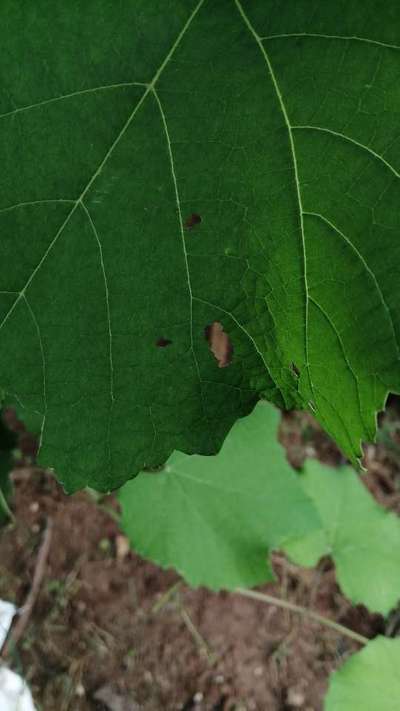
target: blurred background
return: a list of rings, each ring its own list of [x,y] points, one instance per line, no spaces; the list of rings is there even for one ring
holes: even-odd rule
[[[132,552],[115,519],[119,508],[113,496],[104,497],[87,490],[68,498],[51,473],[35,466],[36,441],[10,409],[3,412],[2,454],[0,477],[11,511],[4,511],[0,533],[0,598],[26,608],[22,630],[13,626],[2,654],[8,665],[27,679],[37,711],[294,711],[322,711],[329,672],[341,665],[358,644],[292,613],[228,593],[213,594],[204,589],[190,590],[174,571],[164,571]],[[260,589],[322,613],[368,637],[381,633],[394,637],[400,629],[400,613],[394,611],[387,620],[349,603],[339,591],[330,558],[322,559],[316,569],[300,569],[278,553],[272,556],[277,582]],[[364,463],[368,471],[363,481],[378,502],[400,514],[400,400],[392,396],[379,420],[377,444],[365,446]],[[299,469],[307,456],[336,466],[344,462],[342,455],[309,414],[293,412],[282,415],[280,438],[291,464]],[[12,466],[11,491],[7,490],[7,470]]]

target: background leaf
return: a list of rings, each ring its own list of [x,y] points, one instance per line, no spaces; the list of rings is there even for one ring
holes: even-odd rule
[[[350,467],[335,469],[325,466],[319,462],[308,460],[300,477],[304,491],[314,503],[321,519],[325,537],[319,532],[311,535],[306,539],[285,546],[286,552],[295,558],[300,554],[304,554],[305,546],[310,557],[318,558],[329,553],[335,562],[337,579],[344,594],[355,604],[361,603],[373,611],[386,615],[397,603],[400,597],[400,517],[378,505]]]
[[[400,640],[377,637],[359,652],[351,656],[339,670],[333,673],[325,703],[325,711],[378,711],[397,711],[399,707],[400,691],[400,678],[398,673],[400,662]]]
[[[310,13],[308,0],[292,3],[195,0],[139,0],[116,7],[107,0],[89,0],[79,7],[38,0],[23,4],[7,0],[1,5],[0,81],[0,195],[1,261],[7,265],[0,279],[0,384],[21,415],[39,420],[42,464],[54,466],[69,492],[88,484],[102,490],[113,489],[144,467],[162,464],[174,449],[208,455],[217,451],[235,419],[249,412],[261,395],[284,407],[310,408],[354,463],[360,454],[360,440],[374,437],[376,411],[382,407],[388,390],[400,391],[399,347],[400,307],[398,235],[400,155],[399,120],[400,5],[391,0],[376,12],[376,1],[321,3]],[[207,325],[220,321],[233,346],[233,363],[220,369],[204,336]]]
[[[274,578],[267,559],[269,551],[279,547],[292,538],[298,538],[320,527],[319,518],[307,496],[303,493],[296,474],[287,463],[284,451],[277,441],[278,411],[267,403],[259,403],[251,415],[237,422],[228,436],[219,454],[215,457],[189,456],[176,452],[171,456],[163,472],[154,474],[142,473],[133,481],[126,484],[120,491],[119,498],[122,508],[122,525],[136,551],[165,567],[174,566],[192,586],[204,585],[213,589],[233,589],[240,586],[251,586]],[[152,519],[149,527],[149,511]]]
[[[315,566],[323,555],[331,555],[336,567],[337,580],[345,595],[355,604],[360,603],[386,616],[399,600],[400,580],[400,518],[379,506],[350,467],[333,468],[309,459],[300,474],[294,471],[287,462],[285,452],[277,440],[279,419],[278,410],[262,401],[250,415],[235,424],[218,455],[209,457],[173,453],[161,473],[143,473],[120,489],[119,497],[122,508],[122,525],[136,551],[163,566],[176,568],[190,584],[207,586],[214,589],[251,586],[273,578],[266,559],[272,549],[283,549],[293,561],[302,566]]]

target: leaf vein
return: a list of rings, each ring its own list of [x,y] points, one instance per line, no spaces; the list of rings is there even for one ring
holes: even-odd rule
[[[128,87],[134,86],[147,87],[147,84],[138,82],[123,82],[114,84],[106,85],[80,90],[48,99],[28,105],[20,107],[10,111],[0,114],[0,119],[24,112],[61,101],[67,99],[83,95],[112,89]]]
[[[308,350],[308,334],[309,310],[308,306],[309,298],[309,290],[307,276],[307,264],[306,247],[303,218],[303,210],[298,170],[297,159],[294,142],[292,128],[280,88],[269,57],[267,53],[260,37],[255,30],[244,10],[239,0],[234,1],[244,22],[259,48],[265,60],[272,83],[274,87],[281,110],[288,133],[290,149],[292,157],[295,183],[298,206],[302,249],[303,255],[303,273],[305,294],[305,366],[307,371],[310,388],[313,392],[313,385],[310,372]]]
[[[0,209],[0,214],[11,211],[18,208],[23,207],[27,207],[39,205],[54,204],[74,204],[76,200],[70,199],[63,199],[46,199],[31,201],[22,202],[10,205]]]
[[[113,341],[111,325],[110,303],[108,281],[104,261],[102,246],[98,232],[91,214],[88,208],[83,201],[81,205],[87,217],[98,247],[101,270],[104,283],[107,320],[108,326],[109,348],[110,380],[110,394],[111,402],[114,402],[114,378],[113,355]]]
[[[334,223],[324,216],[319,213],[305,211],[304,215],[318,218],[319,219],[324,222],[340,236],[350,247],[352,249],[363,265],[366,271],[373,281],[380,298],[382,304],[389,318],[396,347],[400,356],[399,345],[397,339],[393,320],[390,309],[385,299],[376,276],[361,253],[348,236],[343,233]]]
[[[334,35],[318,33],[310,33],[301,32],[297,33],[283,33],[260,37],[260,41],[266,41],[276,39],[305,38],[314,38],[329,39],[345,41],[356,41],[396,50],[400,50],[400,46],[382,41],[352,35],[348,36]]]
[[[330,134],[353,144],[359,148],[371,154],[375,158],[380,161],[398,178],[400,178],[400,174],[389,161],[388,161],[381,155],[368,146],[349,136],[340,132],[335,131],[329,128],[313,125],[293,125],[292,130],[312,130]]]
[[[39,439],[37,456],[39,454],[42,444],[47,411],[47,396],[46,373],[46,366],[44,348],[43,340],[41,334],[40,327],[32,307],[28,301],[26,295],[24,295],[24,300],[33,322],[38,338],[39,346],[41,354],[42,377],[43,383],[43,406],[44,410]]]
[[[359,385],[358,379],[347,356],[346,350],[343,343],[342,339],[336,326],[334,322],[325,310],[314,298],[310,296],[309,299],[312,304],[319,310],[326,320],[335,334],[336,336],[342,352],[343,358],[355,382],[357,393],[358,405],[361,423],[365,426],[362,414],[361,407],[361,403]]]
[[[165,135],[172,179],[174,190],[179,223],[179,229],[184,259],[189,294],[190,332],[190,349],[192,354],[199,383],[202,406],[204,416],[208,424],[210,435],[212,437],[212,428],[208,416],[205,403],[200,368],[194,346],[193,329],[193,298],[188,257],[185,240],[183,219],[182,214],[179,191],[171,140],[165,113],[159,96],[154,86],[152,91],[159,109]]]
[[[1,330],[13,312],[18,302],[24,295],[30,284],[53,248],[63,231],[75,212],[78,206],[83,200],[121,139],[125,133],[147,96],[151,92],[191,24],[203,4],[205,0],[199,0],[199,1],[179,33],[165,58],[156,72],[152,80],[133,109],[127,120],[108,150],[103,159],[78,198],[75,201],[72,208],[61,225],[53,239],[45,251],[42,257],[19,293],[18,296],[0,324],[0,330]]]

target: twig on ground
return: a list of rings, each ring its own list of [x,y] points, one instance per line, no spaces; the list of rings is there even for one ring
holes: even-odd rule
[[[318,623],[332,629],[341,635],[349,637],[360,644],[365,645],[369,642],[369,639],[346,627],[307,608],[302,607],[287,600],[277,598],[268,594],[249,589],[237,588],[236,593],[240,595],[274,605],[309,618]]]
[[[161,597],[153,606],[151,610],[151,614],[157,614],[164,606],[174,595],[178,591],[182,584],[182,580],[178,580],[169,588],[167,590]]]
[[[207,642],[202,636],[198,630],[186,609],[180,600],[179,606],[181,617],[187,628],[193,637],[199,649],[200,654],[205,657],[209,665],[212,666],[215,662],[216,656],[210,648]]]
[[[17,645],[22,637],[27,626],[33,610],[45,572],[51,543],[53,523],[49,518],[37,558],[32,585],[16,623],[12,628],[0,652],[0,659],[4,660]]]

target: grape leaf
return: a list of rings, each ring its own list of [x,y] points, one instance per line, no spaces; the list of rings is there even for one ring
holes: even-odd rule
[[[400,662],[400,640],[377,637],[359,652],[351,656],[339,670],[333,673],[324,707],[325,711],[379,711],[398,711],[400,695],[400,678],[398,673]]]
[[[162,473],[141,473],[120,490],[119,497],[122,508],[122,526],[136,551],[165,567],[175,567],[192,586],[204,585],[213,589],[234,589],[240,586],[251,586],[274,579],[267,558],[268,553],[293,539],[298,540],[320,529],[320,520],[310,500],[303,492],[297,475],[287,462],[284,451],[277,441],[278,411],[266,403],[259,403],[251,415],[238,421],[227,437],[219,454],[213,457],[173,453]],[[311,563],[306,547],[296,557],[304,564]],[[149,531],[149,510],[152,519],[150,536]]]
[[[191,0],[138,0],[116,6],[108,0],[88,0],[82,5],[5,0],[1,5],[0,84],[0,206],[2,274],[0,284],[0,385],[26,421],[39,423],[42,464],[54,467],[69,492],[87,484],[102,490],[115,488],[142,468],[163,463],[173,449],[204,454],[216,453],[235,419],[249,412],[261,395],[283,407],[310,408],[354,463],[360,453],[360,440],[375,436],[375,416],[390,390],[400,391],[399,347],[400,305],[398,240],[400,147],[398,136],[400,97],[398,89],[400,5],[391,0],[377,11],[375,0],[358,2],[309,3]],[[234,348],[231,365],[220,369],[204,336],[206,328],[218,320]]]
[[[143,473],[120,489],[119,497],[122,508],[122,525],[136,551],[164,567],[175,567],[191,585],[204,585],[214,589],[253,585],[273,579],[266,555],[273,549],[281,549],[298,565],[314,567],[322,556],[331,555],[336,567],[337,580],[344,594],[355,604],[361,603],[384,616],[398,603],[400,586],[400,518],[377,504],[351,467],[332,468],[312,460],[307,461],[300,475],[291,468],[277,439],[278,410],[262,401],[252,414],[238,421],[229,433],[219,454],[213,457],[191,456],[174,452],[162,473]],[[151,536],[148,515],[150,510],[152,515]]]
[[[319,514],[325,534],[325,538],[320,532],[310,534],[307,539],[292,542],[285,546],[285,551],[296,559],[301,553],[317,560],[323,555],[330,554],[335,562],[337,579],[344,594],[355,604],[362,603],[370,609],[385,615],[396,605],[400,597],[400,517],[378,505],[363,485],[354,470],[348,467],[344,467],[338,470],[325,466],[316,461],[307,461],[300,478],[305,492],[313,502]]]

